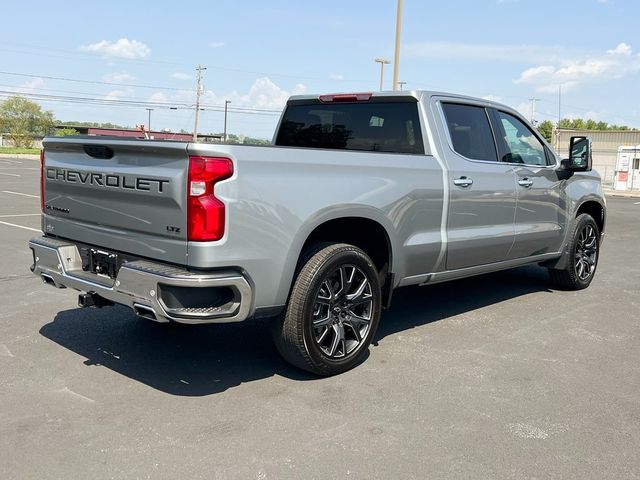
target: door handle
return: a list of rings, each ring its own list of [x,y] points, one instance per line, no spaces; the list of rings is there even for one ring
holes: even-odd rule
[[[528,188],[532,186],[533,185],[533,181],[527,178],[523,178],[525,179],[518,180],[518,184],[523,187]]]
[[[454,185],[459,186],[465,188],[470,186],[473,184],[473,180],[464,176],[461,177],[453,180]]]

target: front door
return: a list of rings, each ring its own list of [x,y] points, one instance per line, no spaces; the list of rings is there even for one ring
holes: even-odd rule
[[[498,139],[498,150],[502,161],[511,164],[515,167],[516,179],[517,202],[515,222],[515,240],[509,254],[510,259],[522,258],[546,253],[557,252],[561,247],[563,236],[564,212],[566,211],[565,200],[562,194],[562,182],[557,175],[555,158],[542,141],[525,122],[510,113],[497,110],[491,113]]]

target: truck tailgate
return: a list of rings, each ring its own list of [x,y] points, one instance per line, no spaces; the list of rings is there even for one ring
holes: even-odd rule
[[[188,160],[187,143],[132,140],[120,140],[102,137],[69,138],[48,138],[44,141],[45,159],[43,175],[44,181],[45,214],[43,218],[43,229],[46,233],[76,241],[145,257],[186,265],[187,255],[186,224],[186,193]]]

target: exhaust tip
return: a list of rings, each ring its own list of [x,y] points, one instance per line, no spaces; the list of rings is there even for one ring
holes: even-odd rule
[[[134,304],[132,308],[135,314],[140,317],[151,320],[158,321],[154,310],[150,307],[145,305],[139,304]]]
[[[43,282],[44,283],[51,286],[56,287],[56,285],[53,279],[50,275],[46,274],[42,273],[44,274],[41,274],[41,278]]]

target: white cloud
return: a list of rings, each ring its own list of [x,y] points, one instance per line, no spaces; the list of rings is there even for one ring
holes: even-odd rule
[[[81,46],[80,50],[88,52],[100,54],[107,57],[133,59],[146,58],[150,53],[150,48],[145,44],[136,40],[130,40],[126,38],[122,38],[114,42],[106,40],[91,44]]]
[[[161,92],[156,92],[150,96],[148,100],[151,102],[166,102],[169,100],[168,96]]]
[[[223,104],[225,99],[231,100],[233,106],[241,106],[257,108],[269,108],[276,109],[284,107],[288,98],[292,95],[303,94],[306,90],[306,86],[297,83],[291,91],[284,90],[273,82],[267,77],[262,77],[257,79],[250,88],[248,92],[244,94],[239,93],[235,90],[226,95],[220,95],[210,90],[204,91],[202,104],[218,105]]]
[[[329,79],[339,81],[344,80],[344,76],[341,74],[340,74],[333,73],[329,75]]]
[[[576,54],[565,48],[551,45],[519,44],[491,44],[444,42],[425,42],[421,43],[408,44],[403,47],[403,56],[413,58],[451,60],[449,59],[470,60],[485,60],[518,63],[534,63],[563,58]]]
[[[225,43],[223,42],[211,42],[207,45],[211,48],[220,48],[225,46]]]
[[[178,80],[190,80],[192,77],[189,75],[185,73],[181,72],[173,72],[175,73],[171,74],[171,78]]]
[[[38,77],[28,81],[16,88],[19,93],[24,93],[26,94],[35,92],[43,87],[45,83],[42,78]]]
[[[592,82],[603,81],[621,78],[628,75],[640,72],[640,56],[632,54],[631,47],[625,43],[621,43],[604,54],[590,56],[580,60],[565,60],[550,62],[523,70],[515,83],[533,86],[539,91],[546,92],[557,92],[558,85],[562,85],[564,90],[569,90],[584,82]]]
[[[125,83],[134,81],[135,77],[125,72],[114,72],[106,74],[102,77],[105,82],[118,83]]]
[[[118,89],[114,90],[113,90],[103,97],[104,100],[117,100],[126,95],[126,92],[122,90],[116,90]]]

